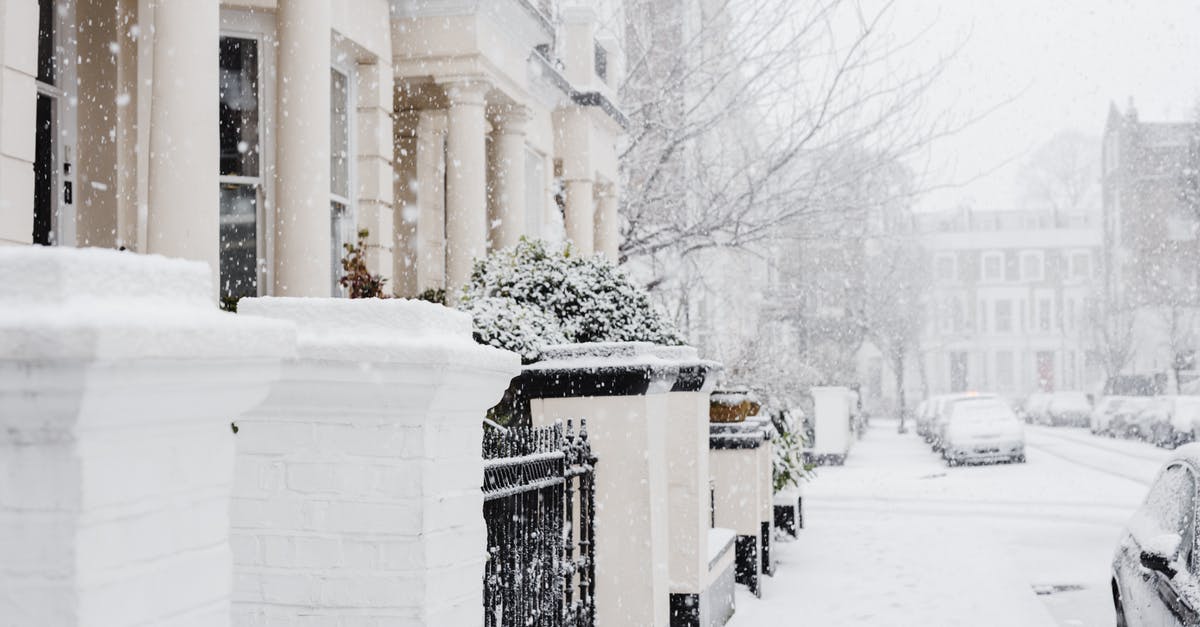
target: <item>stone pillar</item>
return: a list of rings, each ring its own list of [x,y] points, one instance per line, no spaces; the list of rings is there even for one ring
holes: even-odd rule
[[[495,118],[493,137],[496,158],[492,168],[495,174],[494,190],[495,212],[491,221],[491,249],[500,249],[514,246],[525,232],[526,214],[525,164],[526,160],[526,127],[530,119],[530,110],[521,106],[513,106],[499,113]]]
[[[654,355],[655,346],[647,343],[614,343],[610,344],[581,344],[549,347],[542,353],[547,360],[526,366],[516,383],[516,397],[529,400],[529,412],[534,426],[584,418],[593,452],[599,459],[595,478],[596,508],[595,530],[596,624],[665,627],[669,624],[668,483],[666,454],[668,395],[679,373],[677,364]]]
[[[710,423],[710,470],[713,482],[716,527],[732,529],[736,534],[736,580],[758,596],[762,594],[761,581],[764,545],[762,540],[764,503],[764,489],[762,450],[767,443],[768,435],[757,422]],[[764,470],[769,474],[769,466]]]
[[[695,349],[688,347],[662,347],[656,352],[662,357],[679,362],[680,372],[668,396],[666,456],[668,473],[670,620],[671,627],[697,627],[723,623],[733,610],[733,550],[721,552],[724,546],[709,539],[713,534],[711,515],[708,428],[709,398],[720,364],[698,360]],[[709,552],[716,545],[715,555]]]
[[[35,159],[37,104],[36,82],[38,53],[38,3],[34,0],[0,0],[0,107],[4,111],[0,123],[0,245],[31,244],[34,225],[34,181],[33,164]]]
[[[446,147],[446,285],[448,301],[455,302],[458,290],[469,280],[474,260],[486,255],[487,225],[485,96],[490,87],[485,81],[456,81],[444,85],[449,102]]]
[[[274,289],[276,295],[329,297],[332,292],[330,277],[333,260],[331,255],[330,154],[331,0],[279,0],[276,20],[278,27],[278,102],[276,151],[277,199],[275,216]]]
[[[482,419],[520,368],[518,355],[474,343],[469,315],[421,301],[269,298],[241,300],[238,315],[293,320],[298,323],[298,357],[284,366],[282,377],[262,405],[238,421],[236,483],[232,516],[235,580],[234,625],[303,624],[313,627],[343,625],[351,618],[358,624],[480,627],[483,623],[483,580],[486,557],[486,527],[483,515]]]
[[[151,253],[202,261],[210,265],[214,297],[218,287],[219,213],[218,171],[219,167],[218,102],[215,92],[218,81],[219,3],[161,1],[156,3],[154,13],[153,80],[150,113],[150,152],[146,251]]]
[[[595,240],[595,253],[604,256],[615,264],[619,261],[619,198],[615,183],[607,183],[602,186],[599,194],[594,226]]]
[[[386,287],[394,289],[397,285],[394,256],[395,226],[394,198],[395,194],[394,157],[396,153],[393,130],[393,71],[389,60],[381,60],[371,64],[359,64],[357,74],[357,111],[353,112],[357,134],[357,184],[352,193],[356,194],[357,226],[369,230],[367,242],[367,262],[368,270],[389,280]]]
[[[229,537],[229,509],[234,467],[234,435],[230,428],[241,412],[261,401],[295,344],[295,327],[280,322],[244,319],[213,306],[210,268],[200,263],[100,249],[12,247],[0,249],[0,379],[0,588],[0,623],[15,625],[229,625],[232,579]]]
[[[595,221],[594,212],[594,176],[590,156],[590,138],[591,130],[586,107],[573,106],[556,112],[556,150],[562,161],[562,174],[565,190],[565,227],[567,238],[572,241],[578,254],[589,255],[593,253]]]

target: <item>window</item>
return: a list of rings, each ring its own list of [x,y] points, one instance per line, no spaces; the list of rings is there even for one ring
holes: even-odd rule
[[[1070,258],[1070,273],[1072,278],[1081,280],[1090,278],[1091,274],[1091,253],[1086,251],[1080,251],[1072,254]]]
[[[1002,253],[995,252],[983,253],[982,260],[982,281],[1001,281],[1003,278],[1003,257]]]
[[[603,82],[608,82],[608,54],[606,49],[598,43],[594,43],[594,68],[596,76]]]
[[[330,188],[331,226],[331,256],[332,294],[345,297],[346,289],[339,283],[344,271],[341,265],[341,259],[346,254],[345,246],[356,241],[356,222],[351,199],[351,131],[350,127],[351,95],[349,75],[334,68],[331,72],[330,92],[331,98]]]
[[[1179,534],[1181,538],[1180,549],[1183,553],[1177,556],[1192,565],[1193,551],[1189,537],[1192,533],[1192,527],[1194,512],[1195,480],[1190,471],[1182,465],[1176,464],[1165,469],[1149,491],[1141,513],[1146,517],[1146,521],[1153,525],[1156,531],[1163,534]]]
[[[1025,281],[1040,281],[1044,278],[1043,255],[1039,252],[1026,252],[1021,254],[1021,278]]]
[[[988,333],[987,318],[987,310],[988,302],[985,300],[980,300],[977,309],[978,314],[977,329],[977,333]]]
[[[1064,324],[1067,331],[1073,331],[1076,323],[1076,305],[1074,299],[1068,299],[1066,302],[1066,311]]]
[[[545,202],[547,194],[547,184],[545,164],[545,158],[541,153],[528,149],[525,154],[526,158],[525,176],[526,209],[526,224],[525,233],[529,238],[534,239],[542,237],[542,226],[545,219]]]
[[[259,41],[252,38],[222,35],[219,46],[219,138],[220,143],[219,174],[220,237],[219,252],[220,294],[223,299],[258,296],[258,227],[261,184],[260,85]]]
[[[33,104],[34,122],[32,212],[31,242],[38,245],[73,244],[75,240],[74,188],[75,172],[71,149],[74,142],[74,123],[76,106],[70,103],[76,99],[75,63],[70,62],[75,56],[74,9],[72,3],[38,0],[38,22],[35,88],[37,97]]]
[[[1012,324],[1013,319],[1012,304],[1012,300],[997,300],[995,303],[995,310],[994,321],[996,333],[1008,333],[1013,331]]]
[[[1050,331],[1051,327],[1051,301],[1047,298],[1040,298],[1037,302],[1037,321],[1038,329],[1042,331]]]
[[[938,255],[935,259],[935,273],[938,280],[942,282],[954,282],[956,273],[956,261],[954,256],[946,254],[942,255]]]

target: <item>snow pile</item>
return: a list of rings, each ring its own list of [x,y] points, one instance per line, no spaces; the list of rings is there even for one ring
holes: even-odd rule
[[[571,249],[550,247],[544,242],[523,239],[517,246],[491,253],[485,260],[477,261],[469,283],[464,289],[460,306],[474,317],[476,339],[483,343],[520,353],[527,362],[535,360],[544,346],[557,343],[627,342],[639,341],[671,345],[682,344],[682,339],[676,331],[652,306],[645,290],[633,284],[621,270],[604,258],[575,255]]]

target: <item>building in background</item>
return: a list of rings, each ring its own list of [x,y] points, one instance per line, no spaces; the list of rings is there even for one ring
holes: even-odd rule
[[[1150,375],[1169,375],[1177,369],[1194,369],[1194,351],[1200,346],[1198,308],[1200,304],[1200,189],[1197,185],[1200,165],[1200,120],[1173,122],[1149,122],[1140,120],[1132,102],[1124,113],[1111,106],[1106,123],[1102,151],[1103,231],[1105,254],[1102,264],[1105,301],[1111,306],[1107,317],[1133,327],[1128,358],[1123,364],[1114,364],[1123,374]]]
[[[339,258],[359,229],[369,229],[369,266],[403,296],[460,286],[468,277],[473,259],[527,236],[569,237],[583,253],[617,254],[617,143],[624,120],[613,95],[623,64],[621,32],[600,32],[601,15],[620,14],[621,2],[526,0],[446,3],[415,0],[190,0],[181,2],[0,0],[0,243],[111,247],[205,261],[211,265],[222,296],[338,296]]]
[[[930,394],[985,389],[1016,398],[1043,391],[1090,389],[1101,373],[1089,357],[1089,334],[1086,310],[1100,279],[1102,232],[1095,211],[1058,216],[1042,210],[951,211],[917,215],[921,239],[932,270],[932,285],[927,297],[927,323],[922,335],[920,373]]]

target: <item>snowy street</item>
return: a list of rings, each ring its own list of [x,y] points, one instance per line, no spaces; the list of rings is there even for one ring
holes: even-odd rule
[[[733,626],[809,624],[836,627],[842,625],[935,626],[1111,626],[1114,622],[1109,586],[1109,563],[1120,531],[1168,452],[1147,444],[1097,437],[1081,429],[1027,427],[1028,463],[948,468],[915,433],[897,435],[895,422],[876,420],[842,467],[821,467],[805,489],[806,527],[797,541],[778,543],[776,577],[767,579],[762,601],[740,590]]]

